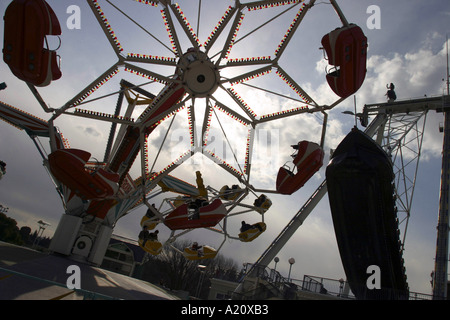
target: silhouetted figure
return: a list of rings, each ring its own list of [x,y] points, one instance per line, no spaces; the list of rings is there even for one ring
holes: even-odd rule
[[[148,239],[149,241],[149,232],[147,226],[143,226],[143,228],[141,232],[139,233],[138,237],[141,241],[142,239],[142,245],[144,248],[146,243]]]
[[[6,163],[0,160],[0,178],[4,175],[6,174]]]
[[[386,94],[386,95],[388,98],[388,102],[394,102],[396,99],[397,98],[396,95],[395,90],[394,92],[395,87],[393,83],[390,83],[390,85],[386,85],[386,86],[388,90]]]

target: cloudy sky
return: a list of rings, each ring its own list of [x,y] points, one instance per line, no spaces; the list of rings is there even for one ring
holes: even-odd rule
[[[366,80],[355,96],[358,112],[367,104],[385,101],[386,84],[394,82],[398,99],[441,95],[446,92],[446,36],[449,32],[450,4],[445,0],[416,1],[399,0],[395,1],[341,0],[339,4],[348,21],[359,25],[368,38],[369,48]],[[17,220],[19,227],[26,225],[37,229],[37,221],[41,219],[51,223],[44,235],[52,236],[63,212],[63,207],[33,142],[24,132],[2,122],[0,126],[0,159],[7,163],[7,174],[0,182],[0,204],[9,208],[8,215]],[[115,63],[117,58],[86,3],[70,1],[48,0],[61,22],[62,30],[60,53],[63,78],[38,91],[52,108],[59,108]],[[413,207],[406,237],[405,260],[409,284],[412,291],[431,293],[430,274],[434,267],[442,140],[438,127],[443,121],[443,115],[431,111],[427,117],[426,129]],[[320,49],[322,36],[342,25],[328,1],[318,1],[308,13],[283,54],[280,65],[320,105],[328,105],[338,100],[325,81],[326,62]],[[278,270],[287,275],[289,267],[287,260],[292,256],[296,262],[292,269],[292,278],[302,279],[304,274],[336,279],[345,278],[336,243],[328,201],[326,195],[279,254]],[[289,146],[301,140],[319,141],[323,117],[319,114],[297,116],[267,123],[258,127],[250,181],[258,188],[273,190],[277,171],[289,158]],[[174,57],[159,9],[132,1],[112,1],[137,22],[131,22],[106,1],[98,0],[124,49],[123,54],[136,53]],[[290,196],[270,195],[274,206],[263,216],[268,228],[256,241],[246,244],[227,239],[220,253],[234,258],[239,264],[256,260],[325,178],[325,166],[299,191]],[[283,7],[247,12],[229,58],[274,56],[274,52],[298,10],[298,6],[259,30],[240,40],[247,33],[287,8]],[[246,83],[254,87],[239,85],[233,86],[248,105],[259,115],[302,106],[299,102],[253,88],[262,87],[295,98],[299,97],[273,72]],[[56,123],[72,147],[86,150],[99,160],[103,158],[110,127],[108,123],[69,116],[60,116]],[[198,20],[198,1],[180,0],[179,4],[202,44],[233,1],[203,0]],[[51,116],[43,111],[25,84],[14,77],[5,63],[0,61],[0,82],[7,82],[8,88],[0,93],[0,100],[47,120]],[[205,158],[197,155],[175,170],[173,174],[195,184],[195,171],[201,169],[205,184],[216,188],[237,183],[233,177]],[[328,113],[324,163],[328,163],[330,147],[334,149],[354,124],[354,119],[341,112],[355,108],[351,96]],[[186,110],[174,119],[173,130],[155,168],[161,168],[185,151],[189,141]],[[213,117],[211,135],[225,142],[220,123],[224,126],[239,160],[245,150],[246,129],[234,120],[218,113],[218,119]],[[146,209],[141,207],[118,221],[114,233],[135,239],[140,229],[139,222]],[[149,81],[122,70],[114,78],[93,94],[93,98],[116,92],[121,78],[137,84]],[[218,247],[224,238],[206,230],[196,230],[185,237]],[[82,107],[95,111],[113,113],[117,99],[117,94]],[[156,154],[169,124],[168,120],[151,137],[150,154]],[[173,67],[142,65],[149,70],[168,76],[173,74]],[[236,68],[224,68],[220,75],[227,77],[243,72]],[[156,95],[163,87],[159,83],[143,87]],[[196,116],[203,117],[204,103],[201,99],[196,102]],[[257,222],[262,218],[256,212],[244,216],[248,222]],[[242,215],[229,220],[229,229],[238,228]],[[224,39],[219,38],[217,45],[210,50],[210,57],[219,52]],[[214,96],[228,105],[228,96],[218,91]],[[183,50],[188,48],[186,37],[180,36]],[[8,2],[1,1],[0,12],[5,12]],[[161,226],[162,238],[169,235],[166,227]],[[43,146],[48,150],[48,139],[39,139]],[[57,47],[58,41],[50,38],[50,46]],[[133,178],[139,177],[139,169],[134,167]],[[266,133],[270,133],[272,144],[268,145]],[[136,109],[135,116],[143,111],[141,107]],[[3,37],[3,25],[0,25],[0,37]],[[158,204],[164,198],[154,198]]]

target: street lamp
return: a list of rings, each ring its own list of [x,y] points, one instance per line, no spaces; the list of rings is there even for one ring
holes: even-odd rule
[[[205,265],[200,265],[200,263],[197,267],[200,272],[200,276],[198,284],[196,291],[196,297],[200,298],[199,297],[201,291],[202,283],[204,279],[204,275],[206,267]]]
[[[50,226],[50,224],[42,220],[39,220],[38,222],[39,226],[39,230],[33,244],[33,247],[37,247],[38,244],[41,239],[39,238],[41,238],[44,231],[47,226]]]
[[[339,286],[339,296],[338,294],[339,298],[342,294],[344,283],[345,282],[343,278],[340,278],[339,281],[340,285]]]
[[[354,112],[350,111],[343,111],[342,114],[351,115],[355,117],[355,127],[357,127],[357,119],[359,119],[362,126],[365,127],[368,125],[368,116],[363,113],[357,113],[356,108],[356,96],[354,96]]]
[[[290,258],[288,261],[290,265],[289,273],[288,278],[288,282],[290,281],[290,277],[292,265],[295,263],[295,259],[294,258]]]
[[[274,260],[275,264],[274,271],[276,271],[276,267],[278,262],[279,262],[279,258],[277,257],[275,257]]]

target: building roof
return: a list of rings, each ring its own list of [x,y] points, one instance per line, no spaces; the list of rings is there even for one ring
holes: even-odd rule
[[[133,254],[134,258],[135,263],[142,263],[146,252],[138,245],[136,240],[129,239],[118,235],[113,234],[110,240],[110,245],[114,244],[121,243],[125,244]]]

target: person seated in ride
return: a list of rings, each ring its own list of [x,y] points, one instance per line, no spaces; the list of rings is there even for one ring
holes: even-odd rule
[[[194,202],[192,202],[188,204],[187,210],[188,220],[196,220],[200,218],[199,212],[199,208],[197,204]]]
[[[150,232],[148,235],[148,240],[154,241],[158,241],[158,235],[159,231],[157,230],[154,231],[156,232]]]
[[[148,239],[152,241],[158,241],[158,235],[159,231],[157,230],[156,230],[153,232],[148,234]]]
[[[0,169],[4,175],[5,173],[6,175],[6,163],[2,161],[0,161]]]
[[[191,246],[191,250],[196,251],[198,255],[199,256],[203,256],[203,251],[202,246],[198,245],[198,243],[197,242],[193,242],[193,244]]]
[[[139,240],[142,240],[142,245],[144,248],[147,241],[149,238],[149,232],[147,226],[143,225],[143,231],[142,229],[138,236]]]
[[[268,198],[264,195],[260,195],[256,200],[255,198],[254,205],[254,206],[259,207],[261,207],[263,204],[267,199]]]
[[[153,212],[156,211],[157,211],[156,206],[155,208],[155,204],[152,204],[152,208],[155,210],[153,211],[151,208],[148,208],[146,213],[145,216],[151,218],[155,217],[155,213]]]
[[[243,222],[242,220],[241,225],[240,231],[241,233],[251,229],[259,229],[257,230],[262,231],[261,227],[257,224],[253,225],[247,224],[244,220]]]
[[[195,204],[196,204],[198,208],[205,206],[207,206],[209,204],[207,200],[203,198],[200,197],[200,198],[195,199]]]
[[[200,219],[200,211],[199,211],[201,207],[206,206],[208,205],[208,201],[202,198],[196,198],[195,200],[190,202],[188,205],[187,212],[188,216],[188,220],[195,220]]]

